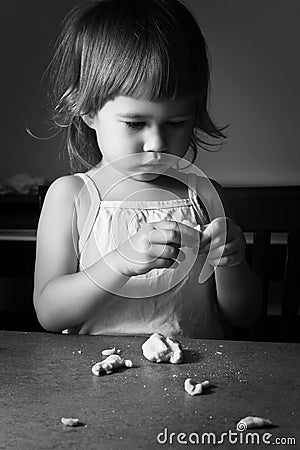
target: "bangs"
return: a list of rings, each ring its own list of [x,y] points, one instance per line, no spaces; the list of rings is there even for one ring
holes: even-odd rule
[[[153,6],[147,10],[147,2],[124,2],[117,2],[120,6],[118,12],[110,10],[110,16],[97,22],[97,26],[88,28],[83,37],[81,72],[78,94],[81,100],[82,111],[87,114],[96,113],[107,101],[119,96],[125,96],[152,101],[178,98],[191,95],[197,98],[201,97],[201,93],[207,90],[206,80],[203,76],[207,69],[205,66],[206,56],[204,39],[197,25],[191,30],[189,16],[189,30],[184,29],[184,20],[177,22],[174,17],[162,10],[161,2],[157,4],[157,11]],[[203,42],[203,51],[199,53],[199,37]],[[135,4],[131,12],[127,6],[131,3]],[[200,69],[198,61],[203,61]],[[197,42],[197,51],[194,47]],[[178,6],[177,1],[173,4]]]
[[[166,49],[152,42],[147,42],[147,45],[137,48],[133,55],[129,52],[125,56],[123,52],[122,58],[118,62],[110,73],[106,73],[106,79],[104,85],[112,87],[108,91],[108,96],[122,95],[152,101],[178,98],[190,94],[195,94],[195,87],[193,82],[191,73],[187,77],[187,64],[183,70],[183,64],[184,55],[181,55],[175,45],[171,48]]]

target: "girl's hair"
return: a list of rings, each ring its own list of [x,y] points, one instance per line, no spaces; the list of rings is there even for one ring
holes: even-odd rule
[[[207,110],[207,100],[209,89],[209,65],[205,40],[193,16],[179,0],[102,0],[75,7],[65,18],[62,31],[58,39],[54,56],[50,66],[50,79],[54,105],[54,120],[57,126],[65,129],[67,146],[72,170],[87,170],[96,165],[102,157],[97,144],[95,131],[88,127],[81,116],[96,114],[106,102],[120,96],[125,96],[152,101],[174,99],[189,95],[194,96],[196,103],[196,120],[191,145],[195,153],[197,145],[209,144],[198,135],[205,134],[214,138],[225,137],[212,121]]]

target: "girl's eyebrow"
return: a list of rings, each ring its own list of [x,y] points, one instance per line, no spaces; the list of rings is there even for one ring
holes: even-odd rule
[[[126,119],[147,119],[152,118],[152,116],[140,114],[132,113],[120,113],[122,114],[118,114],[118,117]],[[183,114],[180,114],[168,117],[166,120],[177,119],[186,119],[192,116],[192,113],[187,113]]]
[[[146,115],[141,114],[131,113],[124,113],[122,114],[122,113],[117,115],[122,118],[132,119],[145,118],[151,117]]]

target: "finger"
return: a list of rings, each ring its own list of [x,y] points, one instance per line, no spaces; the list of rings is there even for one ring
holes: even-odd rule
[[[221,258],[209,259],[209,264],[214,267],[221,267],[226,265],[228,261],[228,260],[227,256],[225,259]]]
[[[221,232],[213,235],[209,241],[207,236],[204,231],[201,240],[200,247],[203,252],[206,252],[210,249],[214,249],[219,247],[223,247],[224,245],[228,246],[236,242],[236,237],[234,236],[229,237],[226,233]]]
[[[201,239],[200,246],[200,252],[198,252],[202,254],[204,253],[208,253],[208,252],[221,247],[223,248],[225,244],[224,243],[224,239],[221,237],[223,236],[220,236],[208,241],[207,242],[207,238]]]
[[[180,252],[176,259],[164,258],[157,258],[153,261],[153,265],[151,266],[158,268],[163,267],[167,268],[168,267],[174,269],[178,267],[183,260],[184,262],[185,256],[186,255],[182,252]]]
[[[150,258],[156,258],[177,259],[179,252],[179,248],[174,246],[169,245],[153,244],[150,249],[149,254]]]
[[[239,249],[234,242],[230,243],[226,243],[226,245],[223,245],[209,250],[209,258],[211,258],[211,259],[234,255],[238,253]]]
[[[236,245],[236,240],[231,243],[227,244],[221,248],[215,249],[209,252],[209,263],[214,262],[213,264],[214,266],[219,259],[221,265],[229,265],[231,266],[239,264],[245,257],[245,253],[240,247]]]
[[[181,243],[181,237],[179,232],[175,230],[157,229],[153,229],[149,234],[149,242],[153,244],[171,244],[171,243],[179,246]]]
[[[227,218],[225,217],[218,217],[211,222],[206,226],[202,227],[203,234],[205,237],[210,239],[211,240],[215,237],[219,235],[221,235],[226,236],[227,230],[228,229],[227,222]]]
[[[178,222],[173,220],[164,220],[160,221],[148,223],[149,226],[150,224],[153,228],[158,229],[173,230],[178,231],[179,229]]]
[[[227,252],[231,253],[237,250],[238,250],[239,246],[237,241],[234,239],[224,242],[224,240],[219,236],[212,241],[211,246],[211,250],[213,250],[219,248],[223,249],[224,252],[229,253]]]
[[[162,221],[157,223],[156,228],[159,229],[166,229],[163,227],[167,227],[167,229],[171,229],[175,233],[177,233],[180,238],[180,242],[182,247],[186,246],[187,247],[194,247],[199,245],[200,239],[201,234],[198,229],[193,228],[188,225],[184,223],[173,221]]]
[[[220,258],[211,259],[209,260],[209,264],[215,267],[232,267],[241,263],[242,259],[237,257],[236,253],[231,255],[223,256]]]
[[[201,231],[200,249],[200,253],[207,253],[212,245],[212,242],[216,235],[218,227],[212,222],[210,222],[210,223],[202,227]]]
[[[227,217],[223,217],[225,218],[219,218],[215,219],[212,223],[213,225],[212,230],[208,230],[212,235],[211,239],[218,237],[229,242],[237,239],[238,238],[243,238],[243,233],[240,227],[231,219]],[[207,230],[202,230],[205,231],[207,234]]]
[[[158,258],[154,260],[150,267],[153,269],[157,268],[157,269],[161,268],[165,268],[176,269],[174,268],[178,267],[179,263],[175,260],[164,258]]]

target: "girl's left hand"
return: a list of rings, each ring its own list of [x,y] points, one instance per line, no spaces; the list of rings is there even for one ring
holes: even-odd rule
[[[208,263],[213,266],[232,267],[238,265],[245,259],[246,243],[242,230],[233,220],[227,217],[220,217],[213,220],[212,222],[202,229],[200,248],[200,254],[204,253],[208,253]]]

